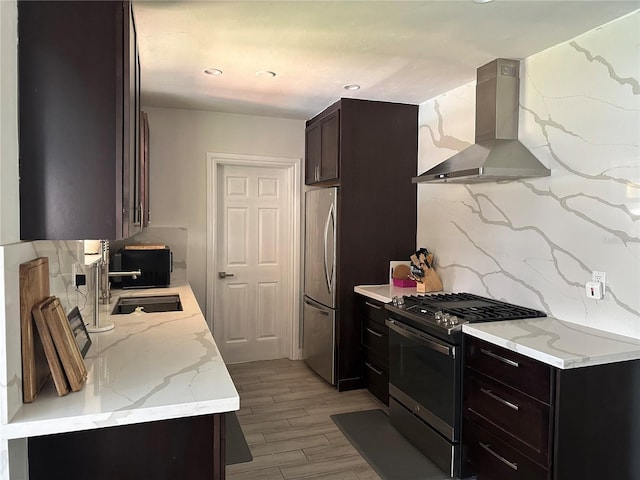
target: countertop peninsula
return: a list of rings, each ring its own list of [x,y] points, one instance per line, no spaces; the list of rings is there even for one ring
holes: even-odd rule
[[[386,284],[382,285],[364,285],[354,286],[354,292],[385,303],[390,303],[395,295],[399,297],[407,295],[424,295],[430,293],[442,293],[440,292],[431,292],[425,293],[417,292],[416,287],[399,287],[392,284]]]
[[[640,359],[640,339],[636,339],[549,317],[469,324],[462,327],[464,333],[524,355],[560,369],[570,369]]]
[[[560,369],[570,369],[640,359],[640,339],[624,336],[593,328],[580,324],[549,317],[518,320],[466,324],[462,326],[462,331],[467,334],[530,357]],[[393,296],[416,295],[415,288],[402,288],[391,285],[362,285],[354,287],[354,292],[385,303],[391,302]]]
[[[33,403],[24,404],[8,424],[2,426],[2,436],[8,439],[84,430],[239,410],[239,396],[192,291],[188,284],[155,289],[113,291],[111,305],[101,305],[101,322],[115,322],[115,328],[106,332],[90,334],[92,343],[85,359],[89,377],[82,390],[58,397],[50,380]],[[119,296],[180,294],[183,311],[155,313],[133,313],[126,315],[110,315]]]

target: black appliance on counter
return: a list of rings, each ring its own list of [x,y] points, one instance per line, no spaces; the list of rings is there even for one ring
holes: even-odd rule
[[[389,415],[392,424],[433,462],[452,477],[463,476],[461,456],[461,419],[463,354],[461,325],[467,323],[520,319],[547,316],[542,312],[467,293],[447,293],[419,296],[394,297],[393,303],[385,306],[388,311],[389,343]]]
[[[173,258],[171,250],[166,245],[127,245],[112,255],[109,269],[111,272],[140,270],[142,274],[135,277],[129,276],[111,277],[113,288],[133,289],[140,288],[169,287],[170,283],[170,277],[173,270]]]

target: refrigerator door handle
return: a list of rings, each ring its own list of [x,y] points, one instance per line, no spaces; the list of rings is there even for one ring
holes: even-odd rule
[[[316,302],[313,302],[307,299],[305,299],[305,304],[314,309],[318,311],[318,313],[319,313],[324,316],[328,316],[329,314],[327,310],[326,312],[326,309],[321,308],[314,303]]]
[[[335,238],[330,239],[334,245],[333,257],[331,260],[331,272],[329,272],[329,259],[327,255],[327,251],[329,227],[331,224],[335,237],[335,227],[334,204],[332,203],[330,207],[326,222],[324,232],[324,246],[323,250],[324,258],[324,267],[325,279],[328,291],[333,295],[333,284],[332,280],[335,269]]]

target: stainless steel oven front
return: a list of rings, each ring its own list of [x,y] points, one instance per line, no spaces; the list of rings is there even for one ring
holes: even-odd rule
[[[453,476],[459,476],[461,459],[460,445],[462,369],[461,354],[461,346],[452,339],[451,343],[420,330],[395,318],[390,318],[385,322],[389,328],[389,375],[390,417],[392,424],[429,458],[444,471]]]

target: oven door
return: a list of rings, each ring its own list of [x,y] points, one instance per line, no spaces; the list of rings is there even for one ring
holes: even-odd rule
[[[394,319],[389,319],[385,322],[389,328],[389,382],[390,394],[396,400],[438,432],[450,442],[458,442],[460,435],[461,371],[460,346],[451,345]]]

